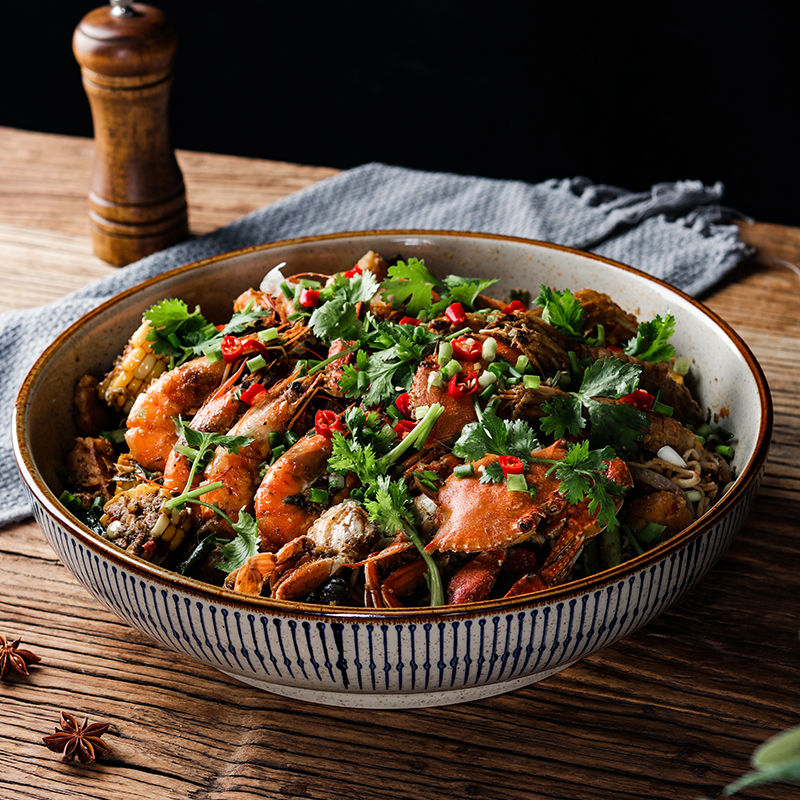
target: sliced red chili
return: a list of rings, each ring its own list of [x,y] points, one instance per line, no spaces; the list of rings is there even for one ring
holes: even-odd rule
[[[480,360],[482,353],[482,343],[470,337],[460,337],[452,341],[452,347],[455,358],[465,361],[472,362],[476,362]]]
[[[647,391],[641,389],[637,389],[632,393],[619,398],[619,402],[629,405],[642,411],[648,411],[652,409],[655,401],[655,397]]]
[[[319,303],[319,298],[320,294],[318,290],[305,287],[300,291],[299,301],[301,306],[308,308],[316,307]]]
[[[355,275],[359,275],[363,274],[362,270],[357,263],[352,269],[345,271],[344,276],[349,279],[355,276]]]
[[[511,302],[502,309],[502,312],[506,314],[510,314],[514,313],[518,311],[525,311],[526,309],[525,305],[521,301],[517,300],[514,300]]]
[[[236,336],[224,336],[220,347],[222,355],[225,361],[229,363],[239,358],[243,355],[243,346],[241,342]]]
[[[410,398],[408,393],[404,392],[396,398],[395,404],[398,410],[406,417],[410,417]]]
[[[466,315],[461,304],[458,301],[449,305],[445,311],[445,316],[452,324],[463,324],[466,320]]]
[[[331,438],[334,431],[344,433],[344,427],[340,416],[331,410],[319,410],[315,416],[315,427],[317,434],[326,438]]]
[[[522,460],[515,456],[499,456],[498,460],[503,473],[507,476],[510,474],[523,474],[525,470],[525,466]]]
[[[258,353],[264,356],[269,356],[269,351],[265,344],[257,339],[248,339],[243,341],[242,342],[242,353],[245,354]]]
[[[609,345],[607,349],[613,351],[618,352],[622,352],[622,348],[618,346]]]
[[[394,427],[394,431],[402,438],[404,437],[414,429],[416,424],[410,420],[400,420]]]
[[[420,324],[420,320],[416,318],[408,316],[404,316],[400,319],[398,324],[403,325],[408,325],[417,326]]]
[[[218,324],[220,325],[216,325],[215,327],[217,331],[222,331],[227,326],[223,324]]]
[[[469,396],[475,393],[479,386],[476,372],[470,371],[465,374],[457,373],[450,379],[448,386],[448,394],[455,398],[461,398]]]
[[[258,383],[253,383],[241,393],[240,400],[245,403],[252,406],[259,396],[267,391],[265,387]]]

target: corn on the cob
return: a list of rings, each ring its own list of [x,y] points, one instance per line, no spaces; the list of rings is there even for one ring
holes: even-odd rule
[[[100,397],[110,406],[118,411],[129,412],[137,395],[146,389],[167,367],[168,362],[166,357],[153,352],[151,344],[146,337],[150,329],[150,324],[144,320],[131,337],[122,353],[115,361],[113,369],[105,376],[98,389]]]
[[[172,497],[168,491],[155,484],[142,483],[132,488],[120,492],[105,504],[100,522],[106,529],[106,537],[125,550],[155,563],[162,563],[180,547],[191,524],[191,518],[187,510],[163,509],[164,503]]]

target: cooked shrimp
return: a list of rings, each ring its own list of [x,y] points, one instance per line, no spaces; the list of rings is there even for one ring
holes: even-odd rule
[[[241,508],[251,509],[258,482],[259,464],[270,454],[269,433],[284,433],[294,418],[313,395],[319,376],[298,378],[291,376],[261,395],[228,433],[232,436],[248,436],[252,442],[233,453],[222,447],[218,447],[205,473],[209,482],[222,481],[222,487],[202,495],[201,500],[208,504],[218,503],[220,508],[235,522]],[[229,532],[228,524],[209,509],[204,509],[203,516],[207,518],[203,526],[219,532]]]
[[[127,428],[125,439],[133,458],[146,469],[163,471],[172,447],[178,437],[172,418],[192,411],[200,406],[206,398],[218,385],[225,371],[226,363],[221,360],[212,363],[207,357],[202,356],[164,373],[141,394],[137,397],[126,421]]]
[[[190,427],[195,431],[220,433],[229,430],[234,423],[242,404],[237,395],[238,386],[237,382],[245,366],[244,361],[240,368],[209,396],[191,420]],[[173,448],[167,458],[164,470],[164,487],[174,491],[182,491],[186,485],[190,471],[190,460]],[[196,476],[199,484],[200,477]]]
[[[266,473],[255,495],[255,515],[258,523],[262,550],[275,551],[289,541],[304,534],[321,512],[316,510],[305,501],[304,493],[323,473],[332,450],[330,438],[316,434],[301,438],[276,460]]]

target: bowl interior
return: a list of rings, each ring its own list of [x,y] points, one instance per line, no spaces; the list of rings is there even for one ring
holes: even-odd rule
[[[745,347],[733,340],[705,310],[666,286],[637,273],[581,253],[538,243],[492,236],[434,232],[369,232],[280,243],[224,256],[168,274],[124,294],[84,318],[53,344],[28,379],[27,405],[16,410],[20,418],[18,429],[37,471],[55,499],[63,488],[57,472],[76,434],[71,408],[74,385],[86,372],[101,376],[110,366],[150,305],[165,297],[181,297],[191,307],[198,303],[209,321],[228,320],[234,298],[248,287],[257,286],[266,272],[280,262],[286,262],[285,275],[308,271],[332,272],[348,268],[369,248],[379,252],[391,262],[396,256],[424,258],[433,273],[500,278],[488,293],[504,298],[511,288],[529,289],[535,297],[542,282],[560,289],[592,288],[605,292],[642,320],[671,311],[677,321],[673,342],[678,353],[692,360],[691,374],[701,406],[709,409],[737,436],[735,464],[740,475],[753,456],[768,413],[759,391],[758,367]]]

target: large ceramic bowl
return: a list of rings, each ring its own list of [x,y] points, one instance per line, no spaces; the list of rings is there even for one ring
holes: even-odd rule
[[[84,316],[51,344],[28,374],[18,398],[14,430],[16,455],[37,519],[54,551],[90,593],[131,625],[171,649],[271,692],[328,704],[381,707],[425,706],[453,703],[505,692],[544,678],[642,626],[673,603],[708,571],[742,525],[762,475],[771,431],[771,404],[765,378],[749,349],[727,324],[694,300],[629,267],[556,245],[491,235],[421,231],[380,231],[297,239],[231,253],[166,273],[122,294]],[[631,561],[597,575],[534,594],[443,609],[347,610],[247,597],[178,575],[128,554],[84,527],[57,502],[62,486],[56,472],[75,435],[70,412],[73,384],[87,371],[99,375],[106,371],[149,305],[168,295],[201,305],[208,319],[227,318],[233,298],[279,262],[287,262],[286,272],[333,271],[355,262],[367,249],[424,258],[433,272],[500,277],[497,293],[517,287],[597,288],[645,319],[669,310],[677,318],[676,349],[693,361],[693,374],[700,376],[699,397],[703,406],[729,415],[725,424],[737,433],[735,484],[719,503],[682,533]]]

